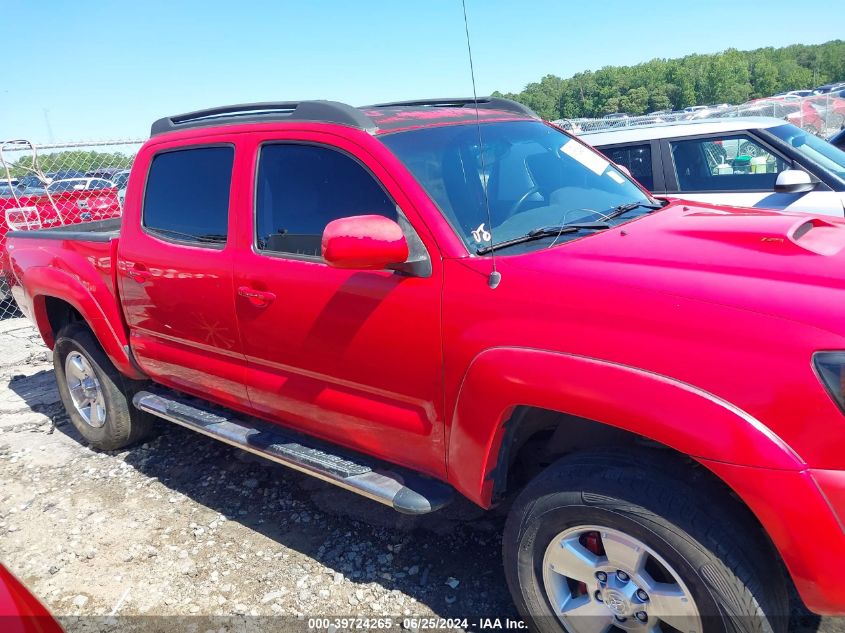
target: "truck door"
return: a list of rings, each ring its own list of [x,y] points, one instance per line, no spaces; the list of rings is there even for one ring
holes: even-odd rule
[[[248,402],[243,377],[244,359],[237,330],[232,285],[233,256],[229,237],[235,203],[231,188],[236,149],[230,144],[200,144],[185,148],[171,144],[144,149],[149,152],[137,159],[150,162],[146,181],[131,189],[119,247],[118,275],[124,312],[129,328],[132,351],[143,370],[163,384],[232,406],[244,408]]]
[[[404,213],[414,222],[414,209],[384,169],[365,150],[336,136],[292,132],[254,137],[255,185],[248,198],[255,202],[239,230],[240,245],[235,264],[236,311],[246,358],[248,394],[256,413],[338,443],[434,474],[445,475],[442,406],[442,358],[440,325],[441,273],[436,248],[420,223],[415,229],[406,224],[406,237],[419,240],[432,263],[431,275],[409,276],[387,270],[373,271],[340,270],[329,266],[321,258],[321,235],[327,223],[340,217],[377,213],[399,220]]]

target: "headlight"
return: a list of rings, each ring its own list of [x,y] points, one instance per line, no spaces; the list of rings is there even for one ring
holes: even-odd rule
[[[817,352],[813,357],[813,361],[816,372],[830,395],[842,411],[845,412],[845,352]]]

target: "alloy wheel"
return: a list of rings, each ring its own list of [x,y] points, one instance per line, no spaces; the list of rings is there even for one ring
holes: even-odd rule
[[[654,550],[637,539],[619,530],[598,526],[579,526],[560,532],[548,545],[542,562],[544,588],[552,608],[566,629],[572,633],[607,633],[613,630],[619,631],[667,633],[702,633],[702,624],[700,614],[690,591],[677,572]]]
[[[68,389],[75,408],[87,425],[96,428],[101,428],[106,423],[106,409],[103,391],[91,365],[87,358],[78,351],[70,351],[65,360],[65,378]]]

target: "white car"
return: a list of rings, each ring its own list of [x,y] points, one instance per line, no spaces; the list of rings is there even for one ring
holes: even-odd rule
[[[845,216],[845,153],[827,142],[780,119],[755,117],[751,118],[714,118],[660,123],[640,126],[614,128],[580,133],[580,138],[603,152],[612,161],[627,168],[634,178],[653,193],[727,205],[809,212],[841,217]]]
[[[114,183],[108,180],[102,178],[86,177],[80,178],[73,178],[57,180],[53,181],[46,187],[51,194],[72,191],[80,191],[111,188],[117,187]]]
[[[814,91],[809,89],[803,89],[801,90],[795,90],[782,93],[778,93],[776,96],[794,97],[803,98],[811,96],[814,94]]]

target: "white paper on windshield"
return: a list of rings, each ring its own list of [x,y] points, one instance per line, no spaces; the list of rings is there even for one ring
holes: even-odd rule
[[[619,184],[623,184],[625,181],[623,177],[621,176],[616,172],[612,170],[611,170],[607,172],[607,176],[609,177]]]
[[[608,166],[609,162],[599,154],[587,148],[575,140],[570,140],[560,148],[563,152],[589,169],[598,175],[602,174]]]

